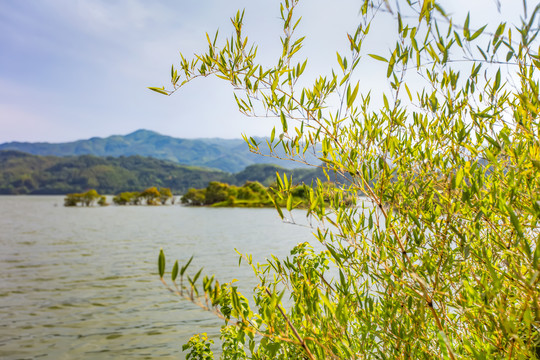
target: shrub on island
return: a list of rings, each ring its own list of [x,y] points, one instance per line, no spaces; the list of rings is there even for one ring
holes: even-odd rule
[[[106,201],[106,197],[98,194],[94,188],[84,193],[73,193],[67,194],[64,200],[64,206],[72,207],[73,206],[88,206],[86,207],[92,206],[97,203],[98,205],[103,206],[108,205]]]
[[[258,182],[247,181],[244,185],[240,187],[218,182],[210,182],[206,188],[202,189],[198,189],[190,188],[181,198],[181,203],[190,206],[234,207],[272,207],[277,206],[282,207],[286,206],[287,199],[283,199],[277,196],[272,186],[267,188]],[[293,194],[293,201],[301,207],[306,201],[304,186],[297,186]]]
[[[117,205],[140,205],[144,204],[151,205],[156,205],[160,204],[165,205],[170,200],[172,205],[174,202],[174,198],[170,188],[164,188],[150,187],[141,192],[123,192],[117,195],[113,198],[113,202]]]

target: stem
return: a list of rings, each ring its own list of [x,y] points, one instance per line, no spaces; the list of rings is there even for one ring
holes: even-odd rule
[[[280,312],[293,332],[295,336],[300,343],[301,346],[303,347],[307,354],[310,359],[314,360],[316,359],[307,346],[304,340],[302,339],[292,323],[291,322],[289,318],[288,318],[280,305],[277,305],[277,307]],[[269,288],[265,288],[266,293],[271,297],[272,297],[272,293],[267,289]]]

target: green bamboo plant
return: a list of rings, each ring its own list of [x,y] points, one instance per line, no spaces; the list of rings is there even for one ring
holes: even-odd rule
[[[359,27],[347,36],[350,45],[348,53],[337,53],[334,70],[315,79],[311,86],[302,86],[307,60],[297,60],[304,40],[294,34],[301,21],[294,13],[299,0],[285,0],[279,5],[283,24],[282,49],[273,66],[262,66],[257,60],[257,49],[242,32],[244,13],[239,11],[231,20],[234,29],[231,38],[207,37],[208,50],[191,60],[182,57],[179,65],[171,69],[171,88],[150,88],[169,96],[195,78],[214,75],[232,85],[239,111],[250,116],[275,116],[278,125],[264,144],[245,137],[253,153],[283,149],[290,160],[304,162],[306,153],[315,152],[329,182],[311,184],[307,214],[317,220],[313,233],[326,250],[314,251],[309,244],[298,244],[287,259],[273,259],[263,264],[254,263],[248,255],[243,256],[260,282],[250,302],[231,284],[205,277],[200,286],[200,271],[185,284],[186,267],[173,266],[172,285],[164,279],[165,255],[159,252],[159,275],[168,288],[228,321],[222,328],[222,359],[540,359],[539,239],[540,193],[540,123],[538,23],[540,5],[527,12],[525,0],[521,25],[498,23],[472,29],[469,16],[459,25],[444,10],[444,2],[433,0],[400,0],[395,4],[385,0],[365,0],[359,3]],[[396,28],[395,46],[379,54],[362,47],[367,38],[379,36],[369,26],[380,18],[390,19]],[[358,70],[375,62],[386,66],[386,88],[379,93],[363,87]],[[212,358],[205,336],[192,338],[185,347],[191,358]],[[278,176],[278,198],[289,199],[292,180]],[[280,217],[288,214],[277,207]],[[295,206],[289,200],[287,211]]]

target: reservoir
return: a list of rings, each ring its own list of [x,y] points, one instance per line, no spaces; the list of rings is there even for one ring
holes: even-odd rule
[[[157,273],[157,255],[162,247],[167,257],[166,276],[169,280],[174,259],[184,264],[193,254],[194,258],[187,272],[193,276],[202,266],[204,275],[215,274],[220,283],[238,279],[239,288],[248,291],[256,284],[250,267],[244,264],[238,267],[238,255],[234,250],[253,255],[254,260],[262,262],[272,254],[282,258],[299,242],[314,242],[311,228],[282,222],[274,209],[200,208],[177,206],[117,206],[82,208],[65,208],[62,196],[0,196],[0,359],[151,359],[155,358],[172,359],[184,358],[181,347],[194,333],[205,332],[217,341],[222,321],[187,301],[179,299],[164,288]],[[308,223],[300,210],[294,217],[300,223]]]

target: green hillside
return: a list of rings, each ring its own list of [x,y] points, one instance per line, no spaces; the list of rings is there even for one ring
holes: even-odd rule
[[[77,193],[95,189],[102,194],[115,194],[127,191],[136,191],[153,186],[170,188],[175,194],[183,194],[190,188],[205,188],[211,180],[240,186],[247,181],[257,181],[268,186],[274,181],[276,172],[292,174],[294,181],[310,183],[319,173],[312,169],[300,169],[288,170],[275,165],[261,164],[252,165],[238,173],[232,174],[218,170],[182,165],[169,161],[139,156],[101,157],[86,155],[65,157],[32,155],[18,151],[6,150],[0,152],[0,194],[56,194]]]
[[[74,192],[82,192],[92,188],[101,193],[112,194],[123,191],[134,191],[151,186],[170,187],[175,193],[182,193],[190,187],[205,187],[209,181],[218,181],[227,182],[231,181],[231,175],[225,172],[181,165],[167,161],[146,157],[137,156],[121,157],[109,157],[105,158],[88,155],[69,157],[42,156],[32,155],[16,151],[0,151],[0,194],[62,194]]]

